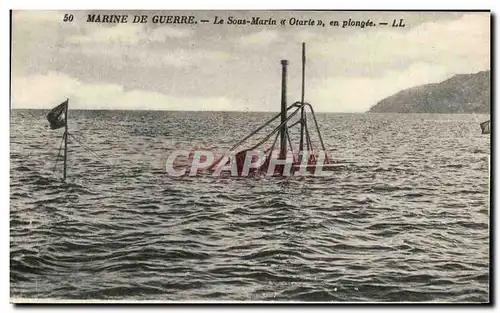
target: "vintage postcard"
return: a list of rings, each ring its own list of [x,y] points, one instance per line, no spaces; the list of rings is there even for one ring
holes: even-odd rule
[[[491,303],[490,201],[491,17],[490,11],[211,11],[100,11],[31,11],[11,10],[10,187],[10,295],[12,303],[109,302],[176,302]]]

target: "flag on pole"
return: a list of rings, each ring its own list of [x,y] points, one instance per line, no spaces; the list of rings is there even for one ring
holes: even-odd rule
[[[64,127],[66,124],[64,114],[66,113],[66,109],[68,104],[68,100],[65,101],[54,108],[47,114],[47,120],[48,120],[50,124],[50,128],[54,130],[57,129]]]
[[[490,120],[480,123],[481,131],[482,129],[482,134],[490,134]]]

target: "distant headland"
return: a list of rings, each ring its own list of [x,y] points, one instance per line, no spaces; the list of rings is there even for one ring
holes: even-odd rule
[[[403,90],[378,102],[378,103],[369,109],[368,113],[481,113],[486,114],[490,113],[490,69],[473,74],[458,74],[440,83],[427,84],[414,87]]]

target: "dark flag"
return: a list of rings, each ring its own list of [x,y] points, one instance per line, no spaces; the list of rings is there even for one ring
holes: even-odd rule
[[[64,113],[65,115],[68,104],[68,100],[67,100],[65,101],[54,108],[47,114],[47,120],[48,120],[50,124],[50,128],[54,130],[57,129],[64,127],[66,125]]]
[[[480,123],[481,131],[482,129],[482,134],[490,134],[490,120]]]

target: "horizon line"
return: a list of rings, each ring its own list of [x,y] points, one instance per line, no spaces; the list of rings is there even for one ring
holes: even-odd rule
[[[128,109],[124,108],[116,109],[106,109],[88,108],[90,109],[77,108],[69,111],[144,111],[151,112],[149,111],[170,112],[209,112],[232,113],[245,113],[243,112],[252,113],[280,113],[280,111],[258,111],[236,110],[179,110],[157,109]],[[314,111],[317,113],[334,113],[357,114],[364,114],[369,112],[367,111]],[[53,108],[10,108],[10,111],[19,110],[32,110],[49,111]]]
[[[279,111],[235,111],[199,110],[173,110],[151,109],[150,110],[144,109],[74,109],[71,111],[117,111],[134,112],[138,111],[143,112],[191,112],[195,113],[199,112],[208,113],[206,112],[213,113],[272,113],[276,114],[281,112]],[[461,115],[459,114],[491,115],[491,112],[485,113],[480,112],[460,113],[448,113],[414,112],[409,113],[397,112],[372,112],[368,111],[360,112],[341,112],[319,111],[315,111],[315,113],[326,114],[444,114]],[[11,108],[10,111],[32,110],[43,111],[50,111],[51,108],[44,109],[40,108]]]

